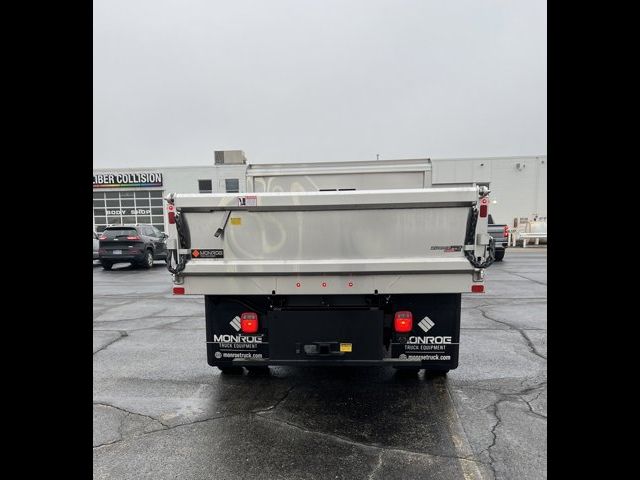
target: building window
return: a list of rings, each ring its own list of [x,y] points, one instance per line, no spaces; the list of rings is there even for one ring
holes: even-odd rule
[[[212,180],[198,180],[198,183],[199,193],[212,193]]]
[[[93,206],[94,226],[97,232],[103,231],[106,226],[112,224],[118,225],[139,223],[144,224],[152,224],[160,230],[164,232],[164,225],[163,190],[146,191],[142,190],[126,190],[128,191],[104,192],[94,192]]]
[[[225,179],[225,189],[227,193],[238,193],[239,191],[239,179]]]

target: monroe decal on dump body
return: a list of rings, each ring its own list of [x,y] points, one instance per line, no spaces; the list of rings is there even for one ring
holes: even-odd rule
[[[191,258],[224,258],[224,249],[191,249]]]

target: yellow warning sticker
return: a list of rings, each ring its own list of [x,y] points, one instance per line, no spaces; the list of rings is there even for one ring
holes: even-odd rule
[[[230,223],[233,225],[241,225],[241,218],[239,217],[231,217],[230,219]]]
[[[352,344],[350,343],[341,343],[340,346],[340,352],[352,352]]]

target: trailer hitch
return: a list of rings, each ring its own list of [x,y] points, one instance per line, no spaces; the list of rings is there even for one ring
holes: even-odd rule
[[[296,343],[296,354],[303,353],[308,356],[343,356],[345,353],[340,351],[340,342],[313,342],[309,344],[304,344]]]

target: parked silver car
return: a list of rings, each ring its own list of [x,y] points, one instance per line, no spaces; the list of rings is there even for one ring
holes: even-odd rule
[[[99,236],[94,230],[93,235],[93,260],[94,260],[98,259],[99,255]]]

